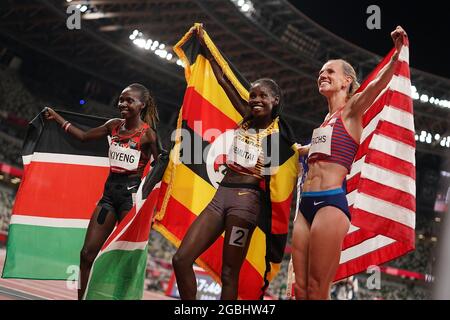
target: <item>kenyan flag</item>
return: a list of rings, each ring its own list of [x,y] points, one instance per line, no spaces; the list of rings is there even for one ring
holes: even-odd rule
[[[146,200],[142,200],[142,189],[145,179],[141,184],[136,195],[136,204],[118,226],[105,243],[93,264],[87,288],[85,294],[84,299],[109,299],[119,300],[128,299],[141,299],[143,294],[147,257],[147,247],[153,214],[159,193],[159,182]]]
[[[74,270],[78,269],[80,252],[91,215],[102,194],[105,182],[109,172],[108,147],[107,139],[84,143],[78,141],[67,134],[53,121],[45,121],[42,112],[30,123],[24,146],[24,173],[13,210],[9,234],[6,259],[2,277],[7,278],[18,278],[58,280],[73,280]],[[166,166],[163,156],[159,158],[148,177],[150,194],[146,197],[142,191],[145,177],[136,193],[136,204],[107,239],[93,264],[87,289],[84,299],[141,299],[143,293],[147,256],[147,246],[151,223],[159,192],[160,181]],[[65,112],[59,112],[69,121],[80,128],[86,130],[103,124],[107,119]],[[146,175],[149,169],[148,164],[144,171]]]
[[[74,266],[79,267],[79,254],[84,241],[85,233],[92,213],[102,194],[105,181],[109,172],[108,149],[107,139],[84,143],[79,142],[63,131],[56,122],[45,120],[42,111],[29,125],[23,149],[24,175],[15,200],[8,237],[7,252],[2,278],[18,278],[60,280],[66,280],[73,274]],[[87,116],[66,112],[60,112],[62,116],[78,127],[85,130],[103,124],[107,119]]]

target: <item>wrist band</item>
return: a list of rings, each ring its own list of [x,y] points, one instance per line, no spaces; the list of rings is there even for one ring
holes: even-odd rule
[[[63,129],[65,126],[69,121],[66,120],[66,122],[65,120],[61,126]]]
[[[67,133],[69,126],[70,128],[71,123],[67,121],[65,122],[67,123],[64,123],[63,128]]]

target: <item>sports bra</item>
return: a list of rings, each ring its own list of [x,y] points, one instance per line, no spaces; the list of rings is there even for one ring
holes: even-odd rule
[[[315,129],[312,137],[310,150],[308,156],[308,164],[317,161],[325,161],[339,164],[345,167],[350,173],[351,166],[359,146],[359,145],[348,132],[342,120],[342,114],[343,108],[341,108],[328,119],[325,120],[320,127]]]
[[[149,160],[148,156],[141,152],[141,139],[149,127],[149,125],[145,123],[137,130],[133,133],[127,135],[119,134],[120,130],[125,124],[125,119],[119,125],[112,129],[109,151],[110,171],[116,173],[129,174],[141,172]]]

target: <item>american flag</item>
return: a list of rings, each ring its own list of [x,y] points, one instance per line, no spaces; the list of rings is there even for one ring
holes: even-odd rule
[[[352,217],[352,224],[343,244],[339,266],[335,281],[365,271],[372,265],[378,265],[399,257],[415,248],[415,212],[416,208],[415,195],[415,136],[409,64],[409,49],[407,37],[396,62],[394,75],[388,85],[379,95],[363,116],[363,130],[359,148],[347,179],[347,197]],[[362,90],[376,77],[378,73],[390,60],[394,52],[394,48],[382,61],[363,83],[358,91]]]
[[[347,177],[347,197],[352,217],[350,229],[343,243],[339,267],[335,277],[335,281],[366,271],[373,265],[379,265],[404,255],[415,248],[415,212],[416,208],[415,195],[415,135],[409,64],[409,44],[406,37],[396,65],[394,75],[388,85],[379,95],[363,116],[363,130],[359,147],[350,173]],[[396,49],[392,49],[361,85],[357,92],[362,91],[369,83],[375,79],[380,71],[391,59]],[[295,280],[291,261],[289,265],[287,284],[287,298],[293,297],[293,284]],[[303,177],[299,177],[297,187],[297,200],[296,213],[298,208]]]

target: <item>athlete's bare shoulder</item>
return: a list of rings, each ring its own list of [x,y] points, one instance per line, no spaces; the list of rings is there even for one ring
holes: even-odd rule
[[[112,119],[111,119],[105,122],[104,126],[106,126],[111,132],[111,129],[119,125],[122,121],[122,119],[118,118],[114,118]]]

